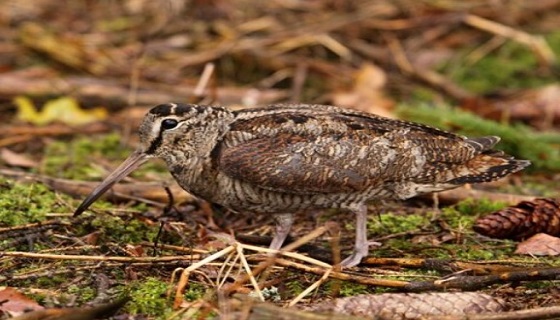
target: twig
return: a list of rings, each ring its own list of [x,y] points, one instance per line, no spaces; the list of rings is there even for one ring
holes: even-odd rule
[[[42,183],[54,190],[74,196],[84,196],[90,193],[98,184],[98,182],[79,181],[67,179],[61,179],[19,171],[6,169],[0,169],[0,175],[22,181],[33,181]],[[102,197],[106,198],[115,199],[138,200],[146,202],[152,201],[151,204],[162,206],[161,203],[168,201],[167,191],[162,187],[164,183],[152,182],[135,182],[137,183],[117,184],[112,187],[113,192],[109,192]],[[173,194],[178,203],[193,201],[194,199],[191,195],[187,193],[177,185],[173,184],[169,188]]]
[[[484,276],[457,276],[446,279],[439,280],[431,282],[410,282],[402,289],[415,292],[423,291],[444,290],[453,288],[471,291],[484,288],[493,284],[523,281],[550,280],[556,280],[560,275],[560,268],[551,268],[547,269],[535,269],[522,271],[506,272],[501,274]]]
[[[215,64],[213,63],[206,63],[204,67],[204,69],[194,90],[193,94],[198,97],[199,97],[203,96],[206,89],[213,73],[215,69]]]
[[[320,279],[307,288],[291,301],[289,302],[288,306],[291,306],[290,307],[295,305],[308,295],[314,290],[316,289],[323,283],[328,279],[333,270],[334,269],[327,269],[326,271]]]
[[[66,260],[89,261],[106,261],[127,263],[144,262],[164,262],[192,260],[198,260],[201,256],[197,254],[191,255],[172,256],[154,257],[130,257],[108,256],[96,256],[74,255],[66,255],[48,254],[27,252],[11,251],[5,251],[0,254],[2,256],[25,258],[55,260]]]
[[[527,33],[481,17],[467,13],[464,18],[464,22],[468,25],[503,37],[511,39],[527,46],[534,50],[537,55],[540,59],[541,63],[548,67],[553,66],[556,62],[556,58],[554,53],[542,36],[532,35]]]
[[[487,199],[496,202],[503,202],[509,205],[513,205],[523,201],[532,201],[537,197],[514,194],[503,193],[480,190],[464,187],[443,191],[438,193],[438,196],[440,204],[454,204],[466,199]],[[431,194],[423,195],[418,197],[431,202]]]
[[[369,277],[351,274],[343,272],[335,272],[331,274],[331,278],[355,282],[361,284],[384,287],[393,288],[405,288],[410,282],[395,280],[374,279]],[[276,264],[282,266],[291,268],[309,273],[317,274],[322,276],[325,272],[324,268],[312,267],[298,263],[288,260],[280,258],[276,260]]]
[[[517,266],[513,265],[505,265],[493,264],[487,261],[483,263],[464,261],[457,261],[449,259],[434,259],[412,258],[376,258],[370,257],[362,260],[362,265],[378,266],[386,266],[384,267],[397,266],[403,268],[420,268],[439,271],[447,273],[462,270],[466,270],[477,275],[500,274],[524,270],[528,268],[525,261],[520,262],[520,264],[526,264]],[[509,263],[515,263],[515,261],[505,261]]]

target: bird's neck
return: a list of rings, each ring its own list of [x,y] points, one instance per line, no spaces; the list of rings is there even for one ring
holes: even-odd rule
[[[187,148],[178,148],[170,151],[164,158],[170,171],[181,187],[196,196],[206,199],[211,200],[217,192],[215,183],[218,172],[214,165],[215,161],[213,153],[221,143],[222,139],[229,129],[229,123],[234,119],[233,118],[219,119],[200,128],[195,137],[191,137],[190,142],[197,142]]]

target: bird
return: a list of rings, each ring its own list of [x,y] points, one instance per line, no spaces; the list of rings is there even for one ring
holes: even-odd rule
[[[160,158],[164,160],[170,173],[184,190],[197,197],[237,212],[271,215],[275,221],[274,235],[270,245],[271,249],[280,250],[294,222],[294,213],[326,208],[332,208],[352,212],[356,218],[354,251],[340,263],[344,267],[356,266],[369,254],[366,223],[369,203],[383,199],[403,200],[422,194],[455,188],[465,184],[493,181],[520,170],[530,165],[530,161],[516,159],[494,148],[501,138],[494,136],[469,138],[422,124],[377,116],[369,113],[330,105],[302,104],[274,104],[263,107],[233,110],[221,106],[171,103],[154,106],[145,116],[139,128],[139,147],[96,187],[75,210],[75,216],[81,214],[106,191],[150,158]]]

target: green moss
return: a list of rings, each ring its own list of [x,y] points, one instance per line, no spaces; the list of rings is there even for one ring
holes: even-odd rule
[[[366,294],[371,293],[371,287],[366,285],[358,284],[350,282],[341,282],[340,285],[340,296],[343,297],[348,297],[357,295],[362,294]],[[329,282],[329,286],[333,284],[332,282]]]
[[[24,183],[8,180],[0,177],[0,226],[13,226],[42,221],[46,219],[46,214],[50,212],[63,211],[69,211],[70,208],[65,207],[64,203],[71,200],[63,195],[58,195],[54,192],[42,184],[38,183]],[[62,198],[63,202],[58,201]]]
[[[482,214],[489,213],[505,208],[507,205],[506,203],[497,201],[492,201],[484,198],[482,199],[467,199],[462,201],[458,203],[454,206],[458,212],[462,215],[478,215]]]
[[[89,301],[95,298],[96,296],[96,290],[91,287],[84,286],[80,286],[75,284],[71,284],[73,285],[68,286],[66,290],[67,293],[72,295],[78,298],[81,302]]]
[[[299,277],[300,276],[296,276],[295,275],[294,280],[286,282],[285,285],[288,291],[287,294],[289,296],[296,296],[302,293],[306,288],[305,283],[303,283]]]
[[[55,276],[43,277],[39,277],[37,280],[33,281],[33,284],[39,287],[50,288],[55,287],[59,287],[63,284],[67,283],[68,279],[65,275],[53,275]]]
[[[560,52],[560,31],[556,31],[546,35],[545,38],[545,39],[553,51],[558,55]]]
[[[127,311],[132,314],[139,314],[151,316],[157,316],[160,318],[167,318],[166,315],[170,315],[172,312],[171,303],[166,299],[166,295],[168,287],[167,283],[153,277],[148,277],[148,278],[134,282],[131,286],[130,292],[131,302],[126,305]]]
[[[424,216],[416,214],[409,214],[405,215],[401,214],[383,213],[385,214],[381,214],[379,219],[375,216],[370,216],[368,222],[368,229],[369,231],[379,235],[384,234],[391,234],[409,231],[418,229],[424,224],[428,223],[428,218]]]
[[[460,260],[469,261],[499,260],[506,259],[510,259],[516,243],[510,242],[510,245],[504,245],[504,243],[499,243],[487,242],[482,245],[468,241],[460,244],[446,244],[442,246],[454,254],[451,258]]]
[[[106,171],[95,165],[96,162],[109,163],[113,163],[113,169],[129,155],[132,153],[132,149],[122,145],[122,137],[115,133],[101,136],[89,137],[81,137],[75,138],[69,141],[54,141],[48,144],[45,151],[45,156],[40,171],[44,174],[55,177],[79,180],[101,180],[107,175]],[[131,174],[133,176],[140,176],[146,172],[150,171],[163,172],[168,174],[165,164],[160,161],[150,161]]]
[[[194,301],[200,299],[204,297],[207,291],[207,288],[201,284],[197,283],[191,281],[188,286],[183,295],[186,301]]]
[[[539,71],[539,64],[536,55],[528,47],[514,41],[508,41],[493,52],[486,55],[474,63],[469,63],[465,60],[472,52],[465,52],[459,63],[454,60],[444,67],[442,71],[448,75],[454,82],[472,92],[479,93],[486,93],[501,88],[524,88],[541,86],[555,81],[553,74],[548,75],[544,75]]]
[[[102,215],[93,219],[91,225],[108,237],[111,237],[111,241],[123,243],[137,243],[143,241],[150,241],[154,239],[158,231],[159,225],[149,225],[138,219],[131,218],[130,220],[124,221],[121,217],[106,215]]]
[[[482,215],[500,210],[507,206],[505,203],[492,201],[485,199],[466,199],[453,206],[443,208],[442,211],[441,218],[445,220],[452,228],[462,228],[460,229],[469,228],[473,224],[475,219]]]
[[[95,163],[95,159],[122,160],[132,151],[121,145],[121,139],[119,135],[115,133],[97,137],[81,137],[73,139],[69,141],[54,141],[48,144],[45,151],[45,160],[42,165],[41,172],[50,176],[72,179],[99,179],[106,174],[98,170],[100,169],[90,166]]]

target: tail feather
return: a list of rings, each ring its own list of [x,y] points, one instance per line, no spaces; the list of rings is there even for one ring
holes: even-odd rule
[[[459,185],[469,183],[477,183],[495,181],[509,174],[517,172],[525,168],[531,164],[531,162],[527,160],[518,160],[500,151],[490,150],[488,151],[474,157],[474,158],[450,171],[455,174],[455,177],[447,181],[447,183]]]
[[[501,139],[500,137],[496,136],[486,136],[484,137],[472,138],[468,138],[467,141],[470,145],[474,147],[477,152],[481,152],[489,150],[495,146]]]
[[[421,176],[417,176],[415,180],[408,183],[397,185],[393,192],[401,199],[406,199],[421,193],[434,192],[455,188],[461,185],[469,183],[480,183],[494,181],[499,179],[509,174],[517,172],[529,166],[531,162],[527,160],[518,160],[502,151],[492,149],[501,139],[496,136],[488,136],[479,138],[467,138],[465,141],[475,149],[474,155],[463,162],[434,162],[425,170]]]

